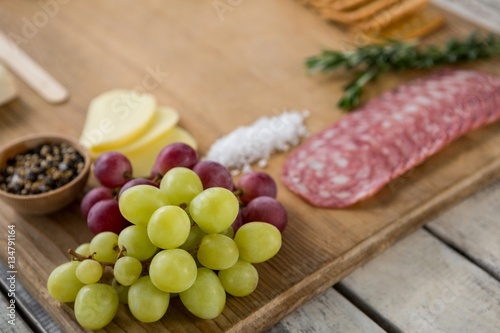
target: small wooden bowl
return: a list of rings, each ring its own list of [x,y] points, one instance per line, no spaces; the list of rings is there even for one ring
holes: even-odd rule
[[[78,151],[84,159],[85,163],[84,168],[76,178],[63,186],[58,188],[41,194],[19,195],[0,190],[0,198],[19,213],[29,215],[40,215],[47,214],[58,211],[66,206],[82,194],[90,173],[91,160],[89,152],[80,145],[76,139],[58,134],[37,134],[20,138],[0,147],[0,170],[3,169],[9,159],[13,157],[43,144],[54,144],[67,143]]]

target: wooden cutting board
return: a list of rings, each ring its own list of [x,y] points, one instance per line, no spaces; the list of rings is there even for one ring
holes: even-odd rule
[[[249,124],[261,116],[275,115],[285,109],[311,110],[307,125],[311,133],[317,132],[344,115],[334,107],[349,76],[341,73],[328,77],[306,75],[303,64],[305,57],[316,54],[324,47],[347,49],[355,47],[352,36],[338,27],[327,23],[293,0],[223,1],[117,0],[61,1],[51,7],[40,5],[46,2],[3,0],[0,12],[0,28],[7,34],[19,36],[20,46],[69,89],[71,96],[67,103],[56,106],[48,104],[18,80],[21,95],[19,99],[0,108],[0,145],[25,134],[37,132],[57,132],[79,137],[89,100],[100,93],[113,88],[151,87],[151,78],[156,72],[157,84],[151,90],[161,104],[174,106],[181,114],[181,125],[192,133],[199,143],[201,153],[205,153],[212,142],[237,126]],[[243,298],[229,297],[224,313],[214,320],[200,320],[187,313],[177,299],[173,300],[165,318],[155,324],[142,324],[132,318],[125,306],[121,308],[115,320],[102,331],[109,332],[251,332],[265,329],[425,222],[426,218],[475,190],[494,178],[500,169],[500,123],[468,134],[410,172],[394,181],[373,198],[347,209],[330,210],[313,208],[289,192],[279,183],[279,199],[288,209],[289,220],[281,252],[269,262],[257,265],[261,281],[253,295]],[[7,225],[15,224],[17,232],[16,247],[18,278],[68,333],[81,331],[74,320],[71,307],[51,300],[45,286],[48,275],[54,267],[68,260],[66,250],[91,239],[76,202],[65,210],[49,216],[35,217],[20,216],[0,202],[1,243],[5,245]],[[453,35],[464,35],[476,27],[446,13],[448,25],[428,41],[439,42]],[[424,72],[386,75],[368,89],[368,95],[374,96]],[[462,66],[484,70],[500,75],[498,59]],[[286,154],[274,156],[266,170],[278,180]],[[2,249],[0,259],[6,263],[7,252]]]

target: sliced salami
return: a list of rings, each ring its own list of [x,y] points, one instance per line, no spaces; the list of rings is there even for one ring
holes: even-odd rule
[[[327,202],[331,205],[338,205],[348,201],[357,202],[359,196],[369,195],[381,187],[390,179],[392,172],[383,155],[366,142],[351,141],[353,142],[331,142],[316,148],[305,154],[295,154],[293,163],[297,165],[297,168],[289,169],[288,178],[304,196],[309,202],[320,207],[322,202]],[[301,184],[314,184],[314,186],[305,186]]]
[[[396,88],[371,101],[356,111],[344,117],[336,123],[309,138],[305,143],[290,154],[283,168],[282,178],[285,185],[291,190],[315,206],[333,208],[346,207],[375,194],[389,182],[419,164],[457,138],[469,131],[500,119],[500,79],[477,71],[451,70],[432,74]]]

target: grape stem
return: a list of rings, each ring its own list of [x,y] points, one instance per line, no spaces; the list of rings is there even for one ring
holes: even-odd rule
[[[117,259],[121,258],[121,257],[125,256],[124,253],[125,251],[126,253],[126,248],[124,246],[120,246],[119,249],[119,251],[117,255]]]
[[[88,259],[96,260],[94,259],[95,252],[90,255],[86,256],[82,255],[78,253],[74,250],[70,248],[66,252],[71,256],[72,260],[81,261]],[[151,262],[151,260],[144,260],[146,261],[141,261],[143,268],[143,272],[146,273],[148,272],[148,267]],[[119,251],[117,255],[117,259],[118,259],[125,256],[126,249],[124,246],[120,246]],[[115,263],[109,262],[102,262],[97,260],[104,268],[107,266],[114,268]]]
[[[158,172],[152,180],[154,183],[159,184],[161,181],[163,177],[161,177],[163,176],[159,173]]]
[[[193,249],[189,250],[188,253],[189,253],[194,257],[198,256],[197,255],[197,253],[199,249],[199,245],[197,246]]]
[[[112,193],[113,199],[118,200],[118,195],[120,191],[121,187],[116,188],[112,189]]]
[[[85,256],[78,253],[72,249],[68,249],[67,253],[72,257],[72,260],[81,261],[88,259],[89,259],[96,260],[92,257],[97,253],[95,252],[88,256]],[[109,266],[113,267],[114,265],[114,263],[106,262],[102,262],[95,260],[101,263],[101,265],[105,266]]]
[[[84,260],[89,259],[93,259],[95,252],[92,254],[88,256],[84,256],[78,253],[72,249],[68,249],[67,253],[71,256],[73,260],[83,261]]]

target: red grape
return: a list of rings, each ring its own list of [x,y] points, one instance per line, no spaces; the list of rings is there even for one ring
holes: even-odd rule
[[[111,199],[107,199],[98,202],[91,208],[88,215],[87,222],[88,227],[93,234],[97,234],[104,231],[110,231],[118,234],[126,227],[131,224],[124,218],[120,212],[117,200]]]
[[[254,171],[256,172],[251,172],[241,177],[238,182],[238,187],[242,192],[240,196],[242,202],[246,204],[255,198],[263,196],[271,197],[276,199],[277,191],[277,186],[273,178],[269,174],[262,172],[258,172]]]
[[[248,204],[244,209],[243,216],[244,223],[252,222],[257,221],[270,223],[276,227],[282,232],[285,228],[287,224],[287,213],[285,209],[281,203],[275,199],[267,196],[262,196],[251,200]]]
[[[194,166],[193,170],[200,178],[202,182],[204,190],[211,187],[222,187],[227,189],[233,192],[234,184],[231,175],[227,169],[221,164],[217,162],[213,161],[201,161]]]
[[[158,188],[160,186],[151,180],[144,178],[136,178],[131,180],[130,180],[124,185],[123,185],[118,194],[117,199],[119,199],[122,193],[129,188],[138,185],[149,185],[154,186]]]
[[[175,167],[183,167],[192,168],[198,161],[197,153],[192,147],[184,143],[176,142],[168,145],[161,150],[157,156],[155,163],[153,167],[151,177],[154,178],[159,174],[163,176],[166,172]]]
[[[94,162],[94,175],[101,185],[111,188],[116,188],[122,186],[132,178],[132,165],[126,156],[117,152],[105,152]]]
[[[240,209],[237,216],[235,220],[232,224],[232,227],[233,229],[235,235],[237,231],[243,224],[243,213],[242,209]]]
[[[89,212],[93,205],[102,200],[109,199],[113,199],[113,193],[112,189],[105,187],[96,187],[91,190],[87,193],[86,193],[81,202],[80,206],[82,214],[87,219]]]

